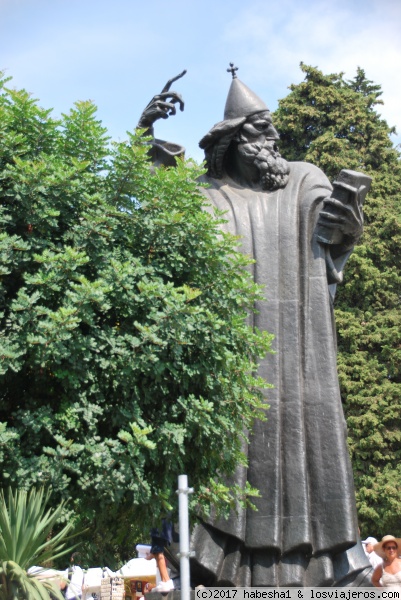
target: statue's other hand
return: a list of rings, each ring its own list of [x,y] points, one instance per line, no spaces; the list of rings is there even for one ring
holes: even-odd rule
[[[354,244],[359,238],[363,231],[363,215],[361,205],[357,202],[353,202],[346,204],[332,197],[328,197],[323,202],[323,208],[319,215],[319,223],[334,229],[338,229],[343,234],[344,238],[343,243],[350,246]]]
[[[166,119],[170,116],[176,114],[176,104],[179,104],[180,111],[184,111],[184,102],[180,94],[172,91],[166,91],[154,96],[143,112],[139,120],[138,125],[139,128],[152,128],[154,122],[161,118]]]

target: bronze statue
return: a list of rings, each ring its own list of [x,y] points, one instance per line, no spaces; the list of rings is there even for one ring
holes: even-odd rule
[[[256,421],[247,450],[249,467],[237,470],[236,481],[244,486],[246,480],[260,490],[261,497],[255,501],[258,511],[244,510],[230,516],[228,520],[211,519],[196,526],[191,539],[196,555],[192,563],[193,581],[209,585],[264,586],[295,586],[370,585],[367,575],[370,567],[359,541],[352,472],[346,442],[346,427],[341,401],[336,366],[336,345],[333,304],[336,285],[341,281],[343,268],[363,229],[362,201],[369,188],[370,178],[352,171],[342,171],[333,188],[323,172],[309,163],[284,161],[277,148],[279,136],[272,122],[270,111],[262,100],[236,77],[236,68],[231,64],[232,79],[222,122],[215,125],[201,141],[208,171],[204,179],[210,185],[204,192],[212,205],[226,212],[227,230],[242,237],[242,251],[254,258],[253,273],[255,281],[264,286],[266,299],[256,307],[258,312],[250,317],[254,326],[275,334],[274,355],[269,355],[260,363],[259,374],[275,386],[268,393],[268,422]],[[154,98],[141,117],[140,124],[152,131],[154,120],[168,116],[176,103],[183,107],[182,98],[174,91]],[[155,139],[151,151],[157,161],[170,165],[184,149]]]

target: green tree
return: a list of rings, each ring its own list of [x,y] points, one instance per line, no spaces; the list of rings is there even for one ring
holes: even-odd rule
[[[358,508],[362,534],[381,536],[390,531],[398,531],[401,514],[401,369],[400,333],[401,329],[400,291],[401,287],[401,169],[399,152],[393,146],[389,135],[394,132],[376,110],[381,103],[381,87],[367,79],[363,70],[358,68],[356,77],[350,81],[345,80],[343,74],[324,74],[316,68],[300,64],[306,79],[298,85],[292,85],[288,97],[282,100],[275,115],[275,123],[281,135],[280,150],[287,159],[309,161],[321,167],[333,180],[342,168],[361,170],[374,179],[364,207],[365,219],[365,232],[347,264],[344,284],[338,287],[335,307],[338,338],[338,367],[349,435],[349,445],[354,471]]]
[[[63,526],[58,532],[54,534],[54,529],[62,516],[65,502],[60,503],[55,510],[47,508],[50,498],[50,492],[45,493],[43,488],[28,493],[23,490],[13,491],[9,488],[7,496],[0,490],[0,600],[48,600],[52,598],[63,598],[57,583],[47,579],[40,580],[34,575],[26,573],[30,566],[42,566],[46,563],[54,560],[70,551],[72,547],[65,547],[69,534],[73,527],[71,522]]]
[[[151,171],[145,141],[136,133],[128,134],[128,142],[111,144],[91,102],[78,102],[70,113],[56,120],[23,90],[11,90],[2,79],[0,101],[0,423],[0,480],[7,485],[23,481],[27,489],[38,484],[51,485],[57,498],[72,497],[72,509],[91,525],[90,545],[98,561],[114,566],[114,559],[132,558],[132,531],[148,535],[149,522],[176,504],[177,474],[188,473],[196,492],[192,506],[207,506],[211,499],[228,508],[238,497],[246,503],[251,490],[228,489],[220,483],[221,474],[232,472],[241,456],[241,431],[256,417],[263,417],[265,409],[259,389],[263,383],[253,376],[255,362],[269,350],[270,335],[249,329],[245,317],[261,294],[245,268],[248,262],[237,250],[238,240],[220,232],[221,215],[211,216],[204,209],[205,200],[196,181],[203,170],[193,163],[179,162],[177,168]]]

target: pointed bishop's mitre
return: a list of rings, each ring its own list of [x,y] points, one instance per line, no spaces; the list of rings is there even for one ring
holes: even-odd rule
[[[235,76],[231,81],[231,85],[228,94],[224,112],[224,120],[228,120],[240,117],[246,117],[259,112],[269,110],[265,103],[260,98]]]

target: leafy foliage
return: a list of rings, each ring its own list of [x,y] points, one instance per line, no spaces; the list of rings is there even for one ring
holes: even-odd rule
[[[29,493],[19,490],[14,493],[10,488],[6,499],[4,492],[0,490],[0,600],[28,599],[37,600],[50,600],[50,597],[63,599],[58,587],[49,580],[41,580],[27,573],[27,569],[33,565],[42,565],[69,552],[71,548],[66,546],[68,535],[73,526],[72,522],[67,524],[55,534],[54,529],[62,514],[65,503],[61,503],[54,511],[46,508],[50,498],[50,492],[45,493],[43,489],[33,490]]]
[[[266,412],[259,389],[263,383],[251,374],[257,361],[270,347],[270,335],[249,329],[245,317],[261,294],[244,268],[249,261],[236,249],[239,241],[220,232],[221,215],[211,216],[204,209],[205,199],[196,182],[203,169],[181,160],[176,168],[151,171],[143,138],[138,133],[128,134],[128,142],[111,144],[91,102],[78,102],[70,113],[56,120],[23,90],[10,90],[3,79],[0,100],[0,399],[0,479],[4,484],[51,485],[58,498],[72,497],[72,508],[92,527],[90,544],[97,561],[113,567],[115,558],[132,558],[132,534],[139,529],[147,540],[149,523],[176,504],[177,474],[188,473],[196,492],[192,505],[206,507],[211,499],[227,509],[237,498],[246,503],[253,490],[230,490],[219,483],[221,473],[231,473],[242,456],[240,431]],[[103,532],[112,531],[113,541]]]
[[[381,104],[381,89],[366,78],[364,71],[358,68],[356,77],[350,81],[344,80],[343,74],[325,75],[316,68],[300,64],[306,78],[301,84],[291,86],[289,96],[281,101],[275,116],[275,122],[281,134],[281,152],[287,158],[310,161],[318,165],[333,179],[341,168],[360,169],[374,179],[364,207],[365,229],[360,243],[355,249],[346,267],[344,285],[338,287],[335,310],[338,336],[338,368],[349,433],[349,446],[353,463],[360,523],[362,534],[380,537],[386,533],[399,531],[401,500],[399,493],[401,486],[401,354],[400,349],[401,313],[400,299],[401,279],[401,171],[399,151],[392,146],[390,134],[394,132],[380,116],[376,107]]]

